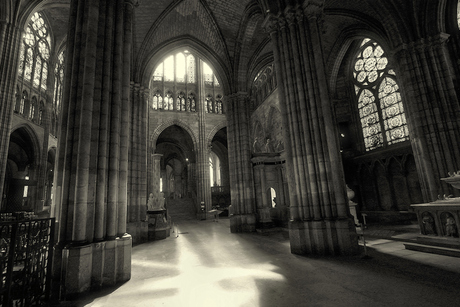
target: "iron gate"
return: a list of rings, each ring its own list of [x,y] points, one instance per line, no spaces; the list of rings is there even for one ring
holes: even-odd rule
[[[39,305],[44,301],[48,300],[50,295],[51,277],[51,270],[54,240],[54,236],[55,218],[41,219],[0,222],[0,274],[1,278],[0,305],[5,307],[14,306],[32,306]]]

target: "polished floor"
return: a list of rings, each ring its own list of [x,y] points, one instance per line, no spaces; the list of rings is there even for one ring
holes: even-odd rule
[[[290,254],[288,235],[282,232],[274,233],[230,234],[228,219],[220,219],[217,223],[211,220],[197,221],[184,221],[177,224],[177,231],[165,240],[151,242],[134,247],[132,257],[132,279],[124,284],[115,288],[89,294],[79,300],[66,303],[73,306],[124,306],[199,306],[203,307],[246,306],[434,306],[460,306],[460,258],[436,255],[406,250],[400,241],[368,237],[366,241],[368,259],[362,255],[351,257],[309,257]]]

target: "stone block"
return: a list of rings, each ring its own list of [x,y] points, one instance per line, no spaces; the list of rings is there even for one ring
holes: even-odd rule
[[[110,241],[106,241],[105,252],[104,262],[103,277],[103,286],[112,286],[116,284],[117,270],[117,248],[116,250],[117,242],[115,239]]]
[[[105,248],[106,242],[98,242],[92,244],[93,253],[92,260],[91,284],[91,289],[93,290],[101,288],[103,284],[103,272],[105,256]]]
[[[64,285],[65,288],[63,292],[66,298],[72,297],[79,293],[84,292],[89,290],[91,285],[92,259],[92,245],[90,245],[65,247],[63,251],[63,255]]]
[[[117,245],[117,271],[116,269],[117,275],[117,283],[128,281],[131,277],[131,264],[132,242],[132,235],[126,234],[122,237],[116,239]]]

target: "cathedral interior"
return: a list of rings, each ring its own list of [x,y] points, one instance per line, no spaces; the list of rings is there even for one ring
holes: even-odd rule
[[[460,221],[459,191],[460,145],[460,0],[30,0],[0,0],[0,205],[2,238],[14,229],[13,220],[25,229],[19,220],[46,221],[46,235],[53,244],[45,251],[50,264],[41,283],[51,284],[55,296],[72,298],[92,290],[122,284],[133,278],[134,248],[177,236],[179,221],[205,223],[220,218],[209,230],[226,225],[220,238],[257,233],[286,233],[290,254],[329,259],[358,256],[362,250],[357,227],[366,223],[387,226],[416,224],[421,235],[442,239],[458,249]],[[7,240],[2,240],[2,263],[8,261]],[[2,285],[11,281],[2,264]],[[422,205],[436,203],[432,209]],[[1,300],[11,294],[0,293]],[[154,253],[161,258],[161,248]]]

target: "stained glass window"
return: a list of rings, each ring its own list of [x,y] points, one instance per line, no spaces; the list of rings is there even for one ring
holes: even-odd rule
[[[358,112],[362,128],[364,140],[364,146],[367,151],[404,141],[409,139],[409,134],[406,119],[397,81],[395,72],[390,67],[388,60],[384,51],[380,45],[370,39],[364,39],[361,44],[358,54],[354,62],[353,71],[354,87],[358,105]]]
[[[183,83],[185,82],[186,72],[186,61],[185,57],[183,53],[179,53],[177,54],[176,55],[176,82]]]
[[[185,94],[184,92],[180,92],[178,95],[177,104],[177,110],[180,111],[185,111],[186,109]]]
[[[152,81],[162,81],[163,79],[163,63],[161,63],[157,68],[154,73],[153,78],[154,80]]]
[[[24,114],[25,103],[25,99],[26,100],[28,96],[26,91],[23,91],[23,94],[21,98],[20,105],[19,113],[22,114]]]
[[[205,98],[206,100],[206,109],[207,113],[213,113],[213,104],[212,97],[213,96],[209,95]]]
[[[223,106],[222,97],[221,95],[217,95],[216,100],[216,108],[215,112],[219,114],[222,114],[223,112]]]
[[[152,101],[152,108],[155,110],[159,109],[163,109],[163,99],[159,90],[156,90],[154,93]]]
[[[43,117],[44,107],[44,103],[42,100],[40,103],[39,113],[38,124],[41,125],[43,124]]]
[[[187,79],[188,83],[193,84],[196,82],[195,76],[196,74],[196,67],[195,58],[193,55],[189,54],[187,57]]]
[[[199,109],[209,113],[216,113],[217,108],[214,105],[214,98],[217,94],[222,96],[222,89],[217,77],[210,66],[187,50],[168,55],[155,69],[150,80],[150,86],[155,89],[150,96],[152,100],[152,109],[158,110],[195,112]],[[213,105],[211,109],[208,108],[206,99],[202,98],[196,97],[194,93],[201,92],[200,87],[206,85],[206,95],[210,94],[211,100]],[[156,89],[165,94],[165,96],[155,94]],[[196,106],[199,101],[200,106]],[[212,108],[213,112],[209,112]]]
[[[54,83],[55,81],[54,88],[54,106],[56,114],[60,114],[60,108],[62,96],[62,92],[64,79],[64,50],[62,50],[58,55],[54,71],[55,78]]]
[[[212,85],[213,83],[213,72],[211,68],[205,63],[203,63],[203,71],[204,81],[206,85]]]
[[[165,82],[170,82],[174,81],[174,58],[173,56],[169,56],[164,62],[164,78]]]
[[[188,104],[187,109],[188,107],[187,111],[195,112],[196,111],[195,96],[193,93],[190,93],[188,97]]]
[[[172,93],[169,91],[168,91],[165,98],[164,105],[164,109],[167,110],[174,110],[174,107]]]
[[[29,120],[33,120],[35,116],[36,105],[37,103],[36,97],[33,97],[32,99],[32,103],[30,104],[29,115]]]
[[[31,82],[34,88],[46,90],[47,84],[48,65],[50,54],[50,41],[51,43],[48,27],[42,15],[37,12],[32,17],[26,29],[23,39],[23,43],[20,50],[20,54],[19,75],[24,78],[25,81]]]

